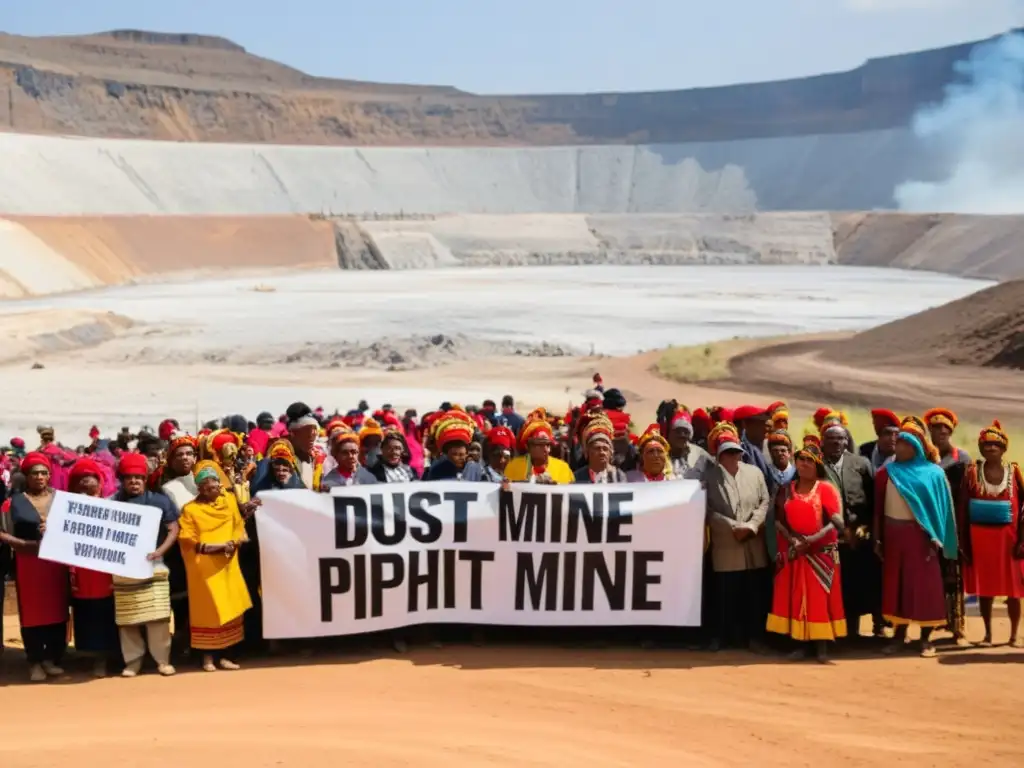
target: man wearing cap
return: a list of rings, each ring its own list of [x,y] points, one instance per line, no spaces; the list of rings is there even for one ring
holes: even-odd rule
[[[707,495],[707,520],[710,530],[713,577],[709,612],[712,634],[711,650],[718,650],[725,644],[747,645],[757,653],[764,649],[762,641],[766,626],[772,580],[766,543],[765,526],[770,500],[764,474],[755,466],[743,462],[744,448],[735,427],[726,422],[719,425],[709,434],[709,444],[717,460],[708,466],[705,476]]]
[[[670,446],[669,457],[674,477],[688,479],[702,479],[707,466],[711,461],[711,457],[704,449],[692,442],[694,430],[690,414],[683,408],[674,413],[669,420],[668,441]]]
[[[511,459],[515,444],[515,436],[509,428],[504,426],[496,426],[488,431],[485,438],[484,453],[485,463],[483,467],[484,481],[499,483],[503,482],[505,469]]]
[[[733,421],[740,431],[741,437],[741,444],[744,450],[743,461],[759,469],[762,473],[769,488],[769,492],[775,491],[771,486],[772,480],[767,459],[765,453],[765,442],[768,430],[768,413],[764,407],[753,405],[744,405],[735,409],[733,416]]]
[[[896,438],[900,429],[900,419],[893,411],[886,409],[872,409],[871,414],[873,426],[876,436],[876,440],[863,443],[859,448],[859,454],[870,461],[873,472],[877,472],[881,467],[894,460],[896,443]]]
[[[850,626],[850,638],[859,636],[860,616],[872,615],[875,633],[880,635],[882,628],[881,605],[881,564],[873,550],[874,502],[874,471],[869,460],[849,450],[849,434],[846,420],[842,413],[834,412],[822,419],[821,440],[826,477],[838,490],[843,505],[844,537],[839,543],[844,611]]]

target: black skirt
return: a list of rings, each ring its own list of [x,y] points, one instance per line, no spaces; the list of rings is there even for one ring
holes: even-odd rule
[[[115,655],[120,653],[120,644],[118,630],[115,619],[115,609],[113,596],[105,598],[81,599],[72,599],[74,642],[76,650],[80,652]]]

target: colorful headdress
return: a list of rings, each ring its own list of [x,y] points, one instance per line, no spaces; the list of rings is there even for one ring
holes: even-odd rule
[[[791,437],[787,430],[774,430],[767,435],[767,441],[769,446],[778,445],[784,445],[792,449],[793,445]]]
[[[581,439],[584,445],[589,445],[592,441],[601,440],[607,441],[609,445],[613,442],[615,435],[615,429],[613,424],[607,417],[602,414],[598,414],[589,420],[581,433]]]
[[[813,416],[813,420],[816,428],[821,431],[825,418],[835,411],[829,406],[823,406],[816,410]]]
[[[195,480],[197,485],[200,485],[207,480],[214,479],[219,479],[223,482],[221,475],[216,468],[204,462],[204,466],[198,469],[195,474]]]
[[[979,448],[986,444],[995,444],[1000,445],[1004,450],[1009,448],[1009,436],[1003,429],[999,421],[994,420],[991,426],[985,428],[980,432],[978,442]]]
[[[923,420],[915,416],[908,416],[901,422],[901,432],[906,432],[913,435],[919,439],[925,451],[926,458],[933,463],[939,463],[940,455],[938,450],[931,441],[926,424]]]
[[[518,441],[520,450],[525,452],[529,448],[529,443],[533,441],[552,442],[554,438],[554,434],[550,424],[543,420],[539,419],[535,419],[524,424],[519,434]]]
[[[876,434],[880,434],[884,431],[899,431],[900,425],[900,419],[893,411],[886,409],[873,409],[871,412],[872,421]]]
[[[169,437],[168,448],[168,456],[172,455],[177,450],[188,445],[194,449],[198,449],[198,442],[196,438],[184,432],[176,432]]]
[[[741,440],[739,432],[735,425],[730,422],[723,421],[717,424],[710,432],[708,438],[708,448],[712,456],[717,456],[718,452],[719,446],[728,443],[741,444]]]
[[[837,411],[832,411],[823,418],[819,428],[822,436],[832,430],[840,430],[845,433],[848,432],[848,420],[844,412]]]
[[[614,438],[623,438],[630,436],[630,429],[631,417],[628,413],[618,410],[605,410],[605,417],[612,423],[614,431]]]
[[[374,437],[383,437],[383,430],[380,424],[374,418],[367,418],[363,423],[362,427],[358,433],[358,438],[361,445],[367,438]]]
[[[817,473],[819,478],[825,478],[825,470],[823,458],[821,450],[817,445],[805,445],[796,451],[794,455],[794,460],[805,459],[813,461],[817,468]]]
[[[665,451],[669,451],[669,442],[662,436],[660,426],[656,423],[648,426],[639,439],[637,444],[641,455],[646,447],[653,443],[661,445]]]
[[[293,465],[296,465],[296,458],[293,447],[289,441],[285,440],[281,440],[273,444],[268,453],[268,459],[272,462],[286,462]]]
[[[709,414],[716,425],[723,422],[732,422],[734,417],[734,413],[733,409],[722,406],[714,406],[710,409]]]
[[[820,436],[810,431],[806,431],[803,437],[802,443],[803,447],[813,446],[818,448],[820,451],[821,443]]]
[[[957,415],[951,410],[944,408],[933,408],[924,413],[924,421],[928,427],[939,426],[945,426],[954,432],[959,424]]]
[[[454,408],[445,412],[433,425],[433,434],[438,450],[444,452],[447,446],[458,441],[465,444],[471,443],[476,429],[476,424],[470,415],[460,408]]]

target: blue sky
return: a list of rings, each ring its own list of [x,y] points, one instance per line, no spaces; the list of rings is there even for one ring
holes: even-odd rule
[[[604,0],[252,0],[0,0],[0,31],[21,34],[73,34],[117,28],[136,28],[223,35],[262,56],[279,60],[313,74],[366,80],[446,84],[481,93],[507,93],[669,89],[791,77],[850,68],[870,57],[950,44],[999,33],[1014,25],[1024,26],[1023,0]]]

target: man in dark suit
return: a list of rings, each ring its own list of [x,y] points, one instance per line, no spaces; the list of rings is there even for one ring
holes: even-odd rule
[[[862,444],[859,449],[859,454],[871,462],[872,471],[876,472],[895,455],[896,436],[898,435],[900,427],[900,419],[893,411],[885,409],[873,409],[871,413],[874,430],[877,439]]]
[[[826,419],[822,426],[822,449],[827,479],[839,490],[842,501],[845,527],[845,539],[840,541],[839,549],[844,609],[851,638],[859,635],[860,617],[871,614],[876,635],[882,630],[881,603],[881,564],[874,552],[872,530],[874,515],[874,475],[870,460],[850,451],[846,426],[838,419]]]

